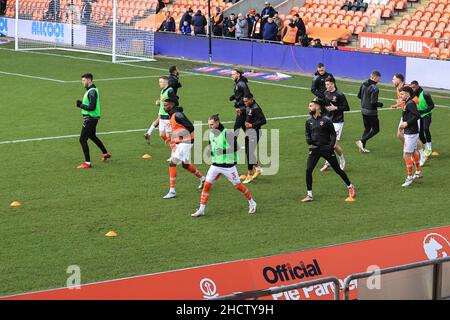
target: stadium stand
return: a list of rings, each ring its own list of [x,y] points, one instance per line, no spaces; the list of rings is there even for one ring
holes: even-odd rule
[[[424,1],[426,5],[419,5],[415,11],[406,11],[408,4],[418,3],[418,0],[305,0],[303,7],[292,7],[287,14],[279,14],[286,26],[290,18],[297,14],[302,18],[307,28],[309,36],[313,38],[320,38],[323,45],[345,45],[351,43],[353,39],[363,32],[373,32],[384,23],[390,23],[384,33],[392,35],[433,38],[436,42],[436,46],[431,50],[430,58],[437,59],[449,59],[450,41],[450,0],[436,0]],[[118,0],[118,11],[119,23],[134,26],[138,29],[145,30],[156,30],[164,19],[165,13],[169,12],[176,22],[177,31],[181,17],[189,8],[194,11],[201,10],[203,14],[207,14],[207,0],[163,0],[166,5],[157,15],[153,14],[158,4],[158,0]],[[20,16],[36,20],[43,20],[48,9],[49,0],[22,0],[20,10]],[[113,0],[99,0],[92,4],[91,22],[101,25],[111,24]],[[71,17],[64,13],[66,9],[72,2],[80,13],[84,0],[61,0],[59,21],[68,23]],[[392,44],[379,43],[374,45],[372,52],[387,54],[392,53]],[[213,0],[211,3],[213,10],[218,7],[224,10],[231,7],[233,3],[222,0]],[[6,17],[14,17],[14,2],[10,1],[7,6]],[[401,16],[400,23],[393,22],[393,18]]]
[[[156,0],[137,0],[133,1],[119,0],[117,4],[118,10],[119,23],[130,25],[149,14],[151,12],[155,12],[158,1]],[[44,20],[45,14],[48,10],[49,4],[48,0],[25,0],[20,2],[19,16],[35,20]],[[105,25],[111,23],[113,8],[113,0],[99,0],[96,2],[91,3],[92,9],[91,21],[96,24],[101,25]],[[69,15],[65,14],[66,10],[70,5],[74,5],[79,16],[83,5],[83,0],[60,0],[60,11],[58,15],[58,20],[63,23],[68,22],[70,18]],[[15,13],[15,2],[9,1],[5,17],[14,17]],[[80,19],[79,18],[74,18],[75,21]]]
[[[397,35],[401,35],[415,37],[419,37],[434,38],[436,41],[436,47],[431,50],[430,58],[448,59],[450,57],[449,53],[450,45],[450,0],[431,0],[426,7],[420,6],[416,9],[413,15],[407,14],[404,15],[399,24],[391,23],[386,31],[386,34]],[[384,53],[389,53],[391,48],[385,48],[380,43],[374,51],[378,54],[380,50]]]
[[[176,30],[178,31],[179,26],[179,22],[183,14],[190,8],[195,12],[199,10],[204,14],[206,14],[208,10],[208,0],[175,0],[172,5],[164,8],[161,12],[157,14],[155,19],[153,21],[153,17],[149,17],[137,23],[136,27],[143,30],[154,29],[158,27],[164,19],[165,12],[169,12],[174,19],[176,23]],[[217,6],[223,10],[232,6],[233,4],[230,2],[227,3],[222,0],[215,1],[211,1],[211,7],[213,11]]]

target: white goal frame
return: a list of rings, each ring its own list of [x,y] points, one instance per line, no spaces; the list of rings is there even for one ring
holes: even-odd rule
[[[79,5],[80,0],[70,0],[61,2],[67,4],[67,8],[59,8],[58,14],[54,14],[53,18],[49,18],[47,14],[51,10],[45,11],[43,7],[33,10],[21,10],[22,0],[15,0],[15,33],[15,51],[58,50],[106,55],[111,56],[112,63],[120,63],[146,61],[155,61],[154,54],[155,29],[139,29],[131,23],[126,24],[122,23],[119,13],[118,0],[86,0],[96,3],[101,1],[113,5],[108,13],[100,12],[108,17],[105,24],[98,24],[91,18],[86,24],[80,14],[82,7],[73,5],[76,1]],[[52,37],[42,30],[40,35],[35,35],[35,27],[37,23],[41,29],[44,25],[49,30],[61,30],[62,38]],[[156,6],[146,10],[147,18],[153,26],[156,18]],[[92,11],[92,15],[99,15],[100,11]],[[70,22],[61,18],[70,16]],[[36,11],[39,18],[35,19]],[[73,18],[77,15],[79,21]]]

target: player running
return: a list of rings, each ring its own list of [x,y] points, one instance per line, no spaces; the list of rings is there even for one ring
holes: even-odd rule
[[[344,112],[350,110],[349,107],[348,102],[345,96],[341,91],[337,90],[335,80],[333,77],[328,77],[325,82],[326,90],[324,94],[325,100],[325,110],[324,115],[331,119],[336,132],[336,144],[334,149],[339,159],[340,168],[344,171],[346,162],[344,157],[343,150],[339,143],[341,139],[343,129],[344,125]],[[327,170],[331,165],[326,161],[324,165],[320,170],[322,172]]]
[[[414,92],[412,88],[408,86],[403,86],[400,90],[400,98],[405,102],[405,106],[402,112],[402,121],[400,124],[400,128],[404,130],[404,152],[403,157],[405,161],[408,175],[405,181],[402,185],[402,187],[408,187],[415,181],[413,180],[422,178],[420,162],[420,157],[417,151],[417,142],[419,138],[419,130],[418,121],[420,118],[420,114],[415,103],[412,98],[414,97]],[[416,169],[415,175],[412,174],[413,167],[412,169],[413,161]]]
[[[420,123],[420,130],[419,134],[420,140],[425,146],[425,156],[428,157],[432,155],[432,142],[430,129],[432,118],[431,120],[433,110],[435,106],[430,94],[424,91],[417,81],[412,81],[410,86],[414,91],[415,96],[418,99],[417,104],[419,112],[421,116]]]
[[[246,156],[248,167],[248,171],[247,176],[243,175],[240,179],[244,179],[243,183],[246,184],[251,182],[263,173],[263,171],[260,166],[257,160],[255,153],[259,140],[261,136],[261,127],[266,123],[266,119],[264,114],[260,106],[256,102],[252,94],[248,93],[244,96],[243,101],[246,109],[245,134],[245,146]],[[253,175],[253,169],[255,169],[255,173]]]
[[[165,131],[168,123],[170,122],[168,113],[164,110],[164,106],[163,99],[170,99],[175,101],[176,105],[178,105],[178,99],[175,90],[169,86],[169,77],[165,76],[161,76],[159,79],[159,85],[161,89],[160,97],[155,103],[159,108],[158,116],[144,135],[145,140],[149,143],[152,132],[157,128],[159,128],[160,137],[161,137],[165,143],[167,135]]]
[[[210,116],[208,123],[208,126],[210,130],[209,139],[209,144],[212,160],[212,165],[208,171],[201,195],[200,206],[198,210],[190,216],[195,217],[199,217],[205,215],[205,208],[208,200],[211,187],[214,182],[218,179],[220,175],[224,175],[233,185],[239,192],[241,192],[248,201],[249,205],[249,214],[255,214],[257,203],[253,200],[252,195],[248,189],[241,183],[236,166],[238,159],[238,151],[237,138],[233,131],[225,129],[220,120],[218,114]]]
[[[167,199],[176,198],[176,188],[177,166],[181,161],[182,167],[193,174],[200,179],[200,184],[197,188],[202,190],[205,178],[190,161],[190,151],[194,142],[194,127],[187,117],[184,115],[182,106],[176,106],[177,99],[169,98],[163,98],[164,111],[170,116],[170,124],[167,125],[166,130],[167,137],[166,140],[167,144],[171,147],[172,153],[169,164],[170,188],[169,193],[162,198]]]
[[[312,100],[309,105],[309,111],[311,116],[306,120],[305,129],[306,141],[309,146],[309,154],[307,162],[306,177],[307,191],[307,195],[301,202],[309,202],[313,201],[313,194],[312,190],[313,178],[313,171],[318,162],[321,157],[328,161],[336,173],[343,179],[347,186],[349,196],[345,201],[353,201],[356,195],[355,190],[346,173],[340,168],[334,152],[334,148],[336,143],[336,133],[332,121],[328,118],[321,115],[321,106],[318,101]]]

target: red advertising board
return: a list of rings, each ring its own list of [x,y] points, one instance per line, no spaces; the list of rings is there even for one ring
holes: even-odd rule
[[[360,50],[364,50],[371,51],[375,45],[380,43],[385,45],[390,48],[394,53],[411,56],[429,56],[432,48],[435,46],[435,41],[433,38],[417,37],[371,33],[360,33],[358,41],[358,46]]]
[[[332,276],[338,277],[342,283],[348,275],[367,271],[372,267],[384,268],[443,257],[450,255],[450,226],[421,231],[321,248],[248,260],[244,260],[160,273],[83,285],[78,289],[63,288],[7,297],[2,299],[177,299],[206,299],[238,292],[269,288]],[[333,299],[333,288],[331,284],[324,284],[269,296],[266,299],[281,300]],[[357,289],[355,281],[350,288],[350,298],[357,299]]]

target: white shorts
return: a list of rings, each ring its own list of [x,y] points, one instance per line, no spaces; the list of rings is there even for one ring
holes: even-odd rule
[[[404,136],[405,140],[404,145],[404,152],[407,153],[414,153],[415,149],[416,150],[419,137],[419,134],[405,134]]]
[[[206,181],[210,183],[214,183],[220,174],[224,175],[234,186],[238,185],[241,182],[236,166],[234,166],[229,168],[225,168],[212,165],[207,172]]]
[[[344,125],[344,122],[339,122],[341,123],[333,123],[333,125],[335,129],[337,138],[335,139],[338,141],[342,140],[341,139],[341,137]]]
[[[168,131],[166,127],[169,126],[170,128],[170,120],[168,119],[160,119],[159,122],[159,126],[158,126],[160,134],[161,135],[165,134]]]
[[[190,151],[193,146],[193,144],[189,143],[178,143],[176,146],[174,151],[172,152],[171,159],[175,158],[184,163],[189,163],[190,159]],[[171,161],[176,163],[178,161]]]

